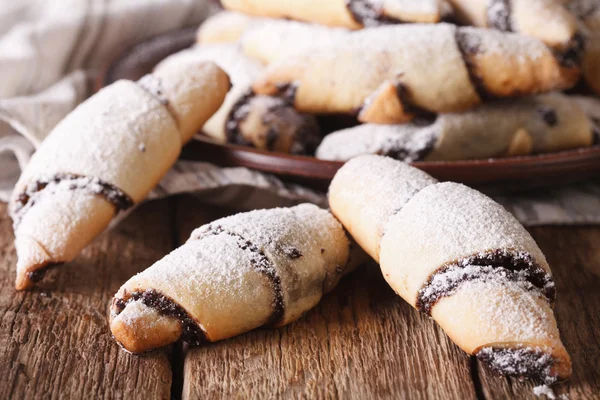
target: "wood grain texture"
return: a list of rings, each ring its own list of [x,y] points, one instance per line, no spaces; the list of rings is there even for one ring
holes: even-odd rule
[[[189,349],[185,358],[182,399],[215,398],[400,398],[423,399],[441,398],[476,399],[475,390],[471,379],[469,358],[450,342],[433,321],[418,313],[396,296],[385,283],[377,266],[371,265],[362,268],[349,276],[315,308],[297,322],[279,329],[264,328],[224,341]],[[178,220],[182,238],[186,238],[192,229],[208,221],[200,206],[187,202]]]
[[[557,284],[557,299],[555,310],[562,339],[572,358],[573,366],[573,376],[569,382],[556,386],[555,395],[566,394],[570,400],[585,399],[600,399],[600,228],[596,227],[583,228],[549,227],[532,229],[532,234],[546,256],[551,266]],[[488,399],[537,399],[533,392],[534,383],[495,377],[480,366],[479,371],[483,392]]]
[[[85,249],[75,261],[49,272],[44,280],[32,291],[16,292],[14,288],[15,272],[15,255],[11,222],[6,212],[6,206],[0,203],[0,372],[0,399],[109,398],[170,398],[171,376],[168,349],[138,357],[126,353],[112,340],[107,321],[107,311],[112,296],[123,282],[161,257],[171,249],[167,203],[146,204],[131,215],[117,229],[104,234]]]

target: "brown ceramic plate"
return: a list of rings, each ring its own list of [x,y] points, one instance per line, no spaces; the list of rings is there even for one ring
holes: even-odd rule
[[[450,162],[416,162],[412,164],[439,179],[460,182],[489,191],[526,189],[568,183],[600,175],[600,145],[590,148],[533,156]],[[258,150],[242,146],[217,143],[199,134],[196,139],[185,147],[182,155],[184,159],[205,161],[224,166],[242,166],[275,174],[284,178],[318,187],[325,188],[342,163],[319,160],[313,157],[295,156]],[[136,80],[150,72],[157,63],[169,55],[192,45],[194,41],[196,27],[166,33],[138,44],[112,62],[99,77],[97,84],[98,89],[120,79],[129,79]]]

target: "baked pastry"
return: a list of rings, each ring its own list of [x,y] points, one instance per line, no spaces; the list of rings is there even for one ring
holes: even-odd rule
[[[577,82],[580,70],[562,66],[552,53],[542,42],[530,37],[471,27],[458,28],[449,24],[422,25],[416,24],[380,27],[353,32],[343,36],[332,45],[309,50],[269,65],[263,75],[253,84],[255,93],[273,95],[284,90],[293,93],[295,106],[299,111],[315,113],[357,113],[360,121],[385,124],[407,122],[417,114],[429,112],[460,112],[479,105],[483,96],[504,97],[531,94],[569,87]]]
[[[573,46],[578,29],[577,20],[565,6],[563,0],[449,0],[453,7],[457,18],[465,24],[497,29],[503,31],[520,33],[538,38],[549,46],[564,51]]]
[[[570,377],[572,363],[562,343],[552,309],[555,295],[555,286],[547,261],[533,239],[514,217],[501,206],[477,191],[456,183],[436,183],[434,179],[408,165],[385,157],[369,155],[355,158],[344,165],[333,179],[329,192],[330,209],[350,233],[380,264],[385,279],[395,291],[415,308],[432,317],[457,345],[501,375],[538,378],[548,384]]]
[[[600,3],[592,0],[568,0],[568,6],[573,13],[581,22],[581,31],[585,37],[585,50],[583,58],[583,72],[587,83],[596,93],[600,94]]]
[[[125,210],[140,202],[175,162],[182,147],[220,106],[230,86],[228,76],[213,63],[197,63],[160,69],[136,82],[121,80],[103,89],[84,102],[55,127],[33,156],[16,185],[9,207],[9,212],[14,221],[15,245],[18,254],[16,289],[26,289],[43,276],[44,269],[50,266],[70,261],[105,228],[119,211]]]
[[[210,61],[215,63],[229,75],[233,85],[222,106],[205,124],[201,131],[218,141],[251,146],[259,149],[296,154],[313,154],[321,138],[318,124],[314,116],[297,112],[284,98],[260,95],[254,95],[250,87],[252,82],[264,70],[261,64],[245,56],[236,44],[223,44],[199,45],[175,54],[162,61],[159,65],[183,64],[191,62]]]
[[[419,161],[449,161],[538,154],[591,146],[594,141],[594,125],[592,119],[579,104],[570,97],[559,93],[554,93],[515,100],[506,100],[487,103],[473,110],[462,113],[440,114],[434,122],[427,124],[422,122],[394,125],[365,124],[335,132],[326,136],[316,151],[316,158],[338,161],[345,161],[362,154],[377,154],[408,162]]]
[[[265,325],[280,326],[293,322],[317,304],[323,295],[333,289],[342,277],[359,264],[361,258],[356,251],[351,254],[351,244],[341,225],[329,212],[314,205],[304,204],[296,207],[253,211],[221,219],[196,229],[185,244],[124,284],[114,296],[110,314],[110,327],[115,338],[126,350],[137,353],[166,345],[181,338],[192,344],[225,339]]]
[[[333,45],[352,31],[344,28],[334,28],[294,21],[270,19],[266,18],[248,28],[241,37],[240,41],[245,54],[266,64],[280,60],[284,60],[296,54],[315,50]]]
[[[444,11],[443,1],[439,0],[329,0],[324,2],[319,0],[221,0],[222,5],[227,9],[236,11],[251,15],[275,18],[288,18],[331,26],[336,26],[354,29],[359,29],[365,26],[372,26],[386,23],[409,22],[436,23],[440,21]]]
[[[202,44],[230,43],[237,42],[248,29],[258,25],[262,22],[267,20],[232,11],[221,11],[206,19],[199,27],[196,36],[197,43]]]
[[[246,55],[265,64],[281,59],[285,59],[296,53],[332,44],[343,35],[351,31],[344,28],[334,28],[313,24],[287,20],[253,17],[231,11],[223,11],[212,16],[201,25],[197,34],[197,43],[201,45],[220,43],[229,43],[240,42]]]

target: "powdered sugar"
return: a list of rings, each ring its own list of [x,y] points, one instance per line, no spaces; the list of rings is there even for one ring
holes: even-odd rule
[[[407,162],[417,161],[423,159],[427,152],[432,147],[437,135],[434,130],[417,126],[413,124],[389,125],[364,124],[329,134],[322,141],[316,152],[316,157],[321,159],[339,161],[346,161],[357,156],[365,154],[375,154],[384,155]]]
[[[196,230],[187,243],[126,283],[116,297],[123,297],[126,292],[137,292],[154,288],[175,302],[200,324],[210,341],[238,334],[268,323],[287,323],[296,319],[318,302],[322,295],[328,270],[339,266],[333,264],[337,254],[341,256],[343,264],[348,260],[348,243],[342,228],[328,212],[313,205],[303,205],[288,209],[259,210],[240,214],[219,220]],[[328,236],[333,240],[322,240]]]
[[[143,88],[153,95],[159,100],[161,104],[165,105],[169,103],[167,99],[162,92],[164,91],[162,79],[151,74],[147,74],[140,79],[137,83]]]

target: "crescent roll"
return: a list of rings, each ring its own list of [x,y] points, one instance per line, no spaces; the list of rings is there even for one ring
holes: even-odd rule
[[[352,29],[359,29],[365,26],[372,26],[387,23],[410,22],[434,23],[439,22],[444,12],[444,2],[439,0],[329,0],[325,1],[315,0],[221,0],[222,5],[227,9],[257,16],[276,18],[288,18],[331,26],[337,26]]]
[[[262,64],[245,56],[236,44],[224,44],[199,45],[175,54],[162,61],[158,67],[193,62],[209,61],[215,63],[229,75],[233,85],[221,107],[203,126],[202,131],[219,142],[253,146],[258,149],[295,154],[312,154],[321,139],[320,131],[315,117],[307,114],[300,114],[284,98],[252,94],[251,82],[263,71]]]
[[[477,191],[456,183],[438,183],[426,174],[398,161],[379,156],[369,155],[355,158],[344,165],[334,177],[329,190],[330,209],[358,243],[379,262],[385,279],[395,291],[416,309],[432,317],[458,346],[501,375],[535,378],[550,384],[571,375],[571,360],[561,341],[553,311],[555,285],[547,260],[533,239],[514,217],[501,206]]]
[[[255,93],[273,95],[283,90],[294,93],[294,104],[298,111],[316,113],[358,113],[359,121],[384,124],[403,123],[413,119],[416,114],[425,113],[458,112],[473,108],[481,102],[482,97],[501,97],[520,96],[569,87],[578,82],[579,69],[563,66],[543,43],[534,38],[471,27],[458,27],[448,24],[423,25],[415,24],[380,27],[353,32],[343,36],[332,45],[309,50],[271,64],[253,86]]]
[[[351,244],[341,225],[329,212],[314,205],[304,204],[295,207],[253,211],[221,219],[196,229],[186,243],[146,270],[133,277],[120,288],[113,299],[110,316],[110,328],[115,338],[126,350],[137,353],[172,343],[180,338],[192,344],[222,340],[262,326],[281,326],[295,321],[318,303],[323,295],[334,288],[342,277],[353,269],[360,261],[360,253],[351,250]]]
[[[426,125],[417,123],[393,125],[365,124],[331,133],[324,138],[316,152],[316,158],[338,161],[345,161],[363,154],[377,154],[408,162],[419,161],[448,161],[491,158],[546,153],[591,146],[594,142],[594,126],[592,118],[573,98],[559,93],[553,93],[516,100],[487,103],[473,110],[462,113],[440,114],[432,124]]]
[[[502,31],[513,32],[536,37],[551,47],[564,50],[573,45],[573,40],[578,30],[577,20],[564,5],[564,0],[448,0],[454,8],[457,18],[463,23],[477,26],[497,29]]]
[[[15,242],[18,257],[16,289],[26,289],[43,276],[44,269],[50,266],[71,261],[90,242],[105,229],[116,214],[140,202],[176,161],[182,147],[220,106],[230,86],[228,76],[213,63],[196,63],[160,69],[136,82],[121,80],[103,89],[84,102],[55,127],[33,156],[16,185],[9,207],[10,214],[14,222]]]

